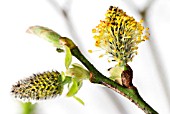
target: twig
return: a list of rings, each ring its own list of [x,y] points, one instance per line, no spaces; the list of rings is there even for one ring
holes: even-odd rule
[[[133,86],[132,81],[132,71],[127,64],[126,67],[126,68],[121,75],[125,79],[121,82],[126,82],[122,84],[124,85],[123,86],[112,80],[108,78],[99,72],[84,56],[79,50],[78,48],[73,41],[68,38],[64,37],[62,37],[57,33],[50,29],[40,26],[31,26],[27,31],[31,33],[35,34],[41,37],[46,37],[46,39],[54,44],[58,44],[67,46],[70,50],[73,56],[74,56],[89,70],[90,74],[90,81],[93,83],[101,84],[109,88],[110,88],[124,96],[134,103],[146,113],[149,114],[158,114],[154,109],[145,102],[139,94],[137,88]],[[129,77],[129,75],[130,76],[130,80]],[[124,80],[127,79],[129,80]],[[127,76],[128,78],[126,78]]]
[[[139,94],[137,88],[133,87],[135,88],[127,88],[122,86],[108,78],[102,74],[87,60],[82,54],[79,50],[78,47],[76,47],[71,49],[72,55],[75,56],[78,60],[82,62],[82,63],[91,73],[90,81],[93,83],[101,84],[109,88],[110,88],[124,96],[134,103],[146,113],[149,114],[158,114],[154,109],[145,102]]]
[[[160,54],[157,50],[157,48],[155,40],[151,40],[154,39],[152,34],[150,37],[149,43],[152,55],[153,55],[153,59],[156,65],[157,70],[158,72],[159,78],[163,87],[163,89],[165,93],[167,101],[169,105],[168,105],[170,108],[170,91],[166,91],[169,89],[167,79],[166,80],[167,75],[166,75],[164,66],[161,64],[159,63],[163,63],[160,57],[156,55],[160,55]],[[130,5],[131,9],[132,7],[134,12],[135,11],[139,14],[140,14],[143,19],[145,20],[144,23],[147,26],[149,26],[149,23],[147,19],[147,13],[152,5],[153,5],[156,0],[148,0],[146,5],[144,9],[144,10],[141,11],[139,10],[138,9],[135,5],[131,0],[128,1],[126,0],[123,1]],[[150,32],[152,32],[153,27],[152,29],[150,26]]]

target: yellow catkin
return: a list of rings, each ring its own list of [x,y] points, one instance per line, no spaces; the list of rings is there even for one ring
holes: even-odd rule
[[[149,39],[149,34],[148,32],[149,28],[144,28],[144,26],[142,24],[144,20],[142,18],[138,23],[132,16],[128,16],[122,9],[120,9],[117,7],[110,6],[105,15],[106,16],[104,20],[100,20],[100,23],[95,27],[97,28],[92,29],[92,33],[94,33],[94,40],[96,41],[95,44],[98,47],[100,47],[107,52],[106,54],[108,53],[112,55],[114,59],[115,60],[120,64],[125,64],[130,61],[132,61],[133,57],[134,57],[136,52],[137,52],[138,48],[136,48],[138,44],[144,41]],[[102,55],[98,57],[102,57],[103,53]]]

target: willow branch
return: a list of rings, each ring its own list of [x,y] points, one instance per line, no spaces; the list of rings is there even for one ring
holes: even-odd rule
[[[27,31],[27,32],[38,35],[40,37],[44,38],[50,42],[54,44],[53,45],[57,47],[57,46],[60,47],[65,45],[70,48],[70,50],[73,56],[75,56],[90,72],[90,81],[93,83],[101,84],[107,87],[112,89],[127,98],[134,103],[146,113],[149,114],[159,114],[148,104],[147,104],[139,94],[137,88],[131,84],[130,88],[127,86],[125,86],[125,87],[110,79],[105,76],[96,69],[84,56],[79,50],[78,48],[72,40],[66,37],[62,37],[57,33],[52,30],[45,27],[39,26],[31,26]],[[126,74],[127,73],[123,74],[126,75]]]
[[[137,88],[133,87],[135,88],[128,88],[124,87],[108,78],[102,74],[89,62],[79,50],[78,47],[74,47],[76,48],[71,48],[72,55],[76,57],[78,60],[82,62],[82,63],[91,73],[90,81],[93,83],[101,84],[117,92],[127,98],[132,102],[134,103],[146,113],[149,114],[158,114],[150,105],[145,102],[141,96],[140,96],[138,91]]]

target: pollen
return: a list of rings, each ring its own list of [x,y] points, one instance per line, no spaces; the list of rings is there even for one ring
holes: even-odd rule
[[[101,58],[105,55],[102,54],[98,56],[100,57],[98,58]]]
[[[61,85],[62,79],[60,73],[56,71],[51,71],[53,72],[46,72],[39,74],[35,74],[32,76],[23,80],[18,81],[15,85],[13,85],[11,92],[14,96],[16,98],[17,98],[28,101],[33,100],[40,100],[44,99],[53,98],[57,96],[62,94],[63,89],[63,85]]]
[[[147,30],[149,30],[148,26],[146,29]]]
[[[140,23],[143,23],[144,21],[144,19],[142,19],[141,18]]]
[[[89,54],[90,53],[94,52],[92,50],[88,50]]]
[[[92,33],[96,33],[96,29],[92,29]]]
[[[97,25],[93,30],[92,28],[92,32],[94,35],[95,45],[100,48],[104,50],[105,50],[105,52],[110,54],[114,59],[114,60],[118,62],[118,65],[124,65],[128,62],[132,61],[132,60],[136,54],[138,49],[138,44],[144,41],[149,39],[149,31],[148,33],[149,28],[144,28],[144,26],[142,24],[144,20],[142,18],[138,23],[132,16],[128,16],[122,9],[120,9],[117,7],[110,6],[105,15],[105,19],[100,21],[99,25]]]

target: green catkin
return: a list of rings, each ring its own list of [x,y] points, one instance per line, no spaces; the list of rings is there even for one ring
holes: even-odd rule
[[[44,99],[53,98],[57,96],[62,94],[63,88],[62,82],[62,78],[59,72],[55,71],[51,71],[53,72],[46,72],[38,74],[35,74],[32,76],[23,80],[18,81],[15,85],[13,85],[11,92],[15,97],[23,100],[29,100],[27,101],[34,100],[40,100]]]

